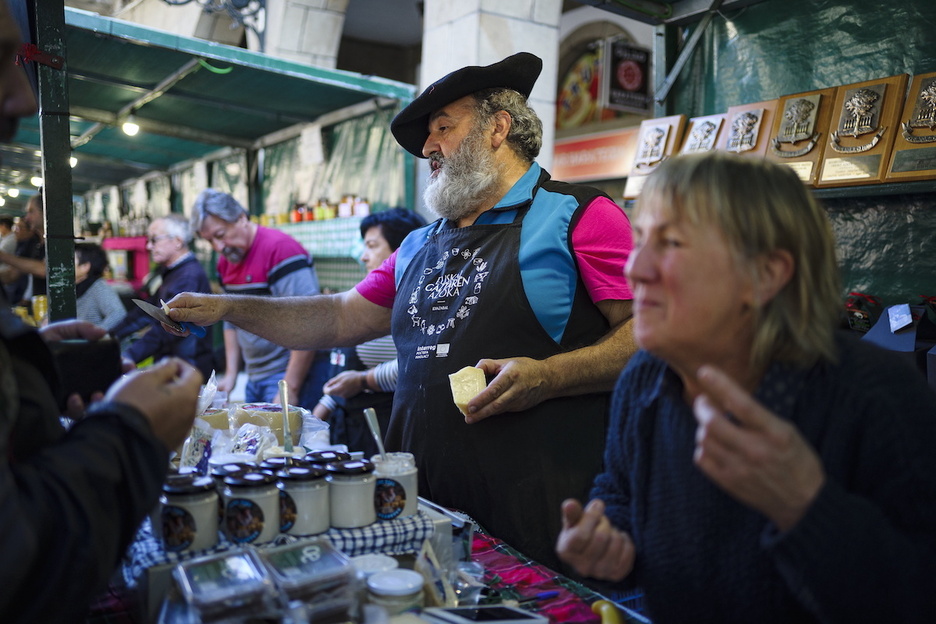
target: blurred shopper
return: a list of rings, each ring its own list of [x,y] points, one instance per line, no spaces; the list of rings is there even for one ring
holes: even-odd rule
[[[331,423],[331,443],[346,444],[351,450],[364,452],[366,458],[378,453],[378,449],[364,418],[363,409],[372,407],[376,412],[382,436],[386,436],[392,409],[393,391],[396,386],[398,370],[396,349],[391,336],[387,335],[350,348],[335,349],[331,353],[332,376],[323,387],[324,395],[313,411],[314,415]],[[413,211],[402,208],[372,213],[361,220],[360,229],[365,248],[360,259],[368,273],[376,269],[395,251],[410,232],[425,225],[425,220]]]
[[[75,245],[75,273],[76,315],[77,319],[90,322],[109,331],[121,323],[127,315],[126,309],[118,295],[103,277],[109,266],[106,252],[96,243],[80,243]]]
[[[5,624],[82,621],[94,594],[104,588],[140,523],[156,502],[168,469],[169,449],[177,448],[190,430],[195,414],[200,378],[196,370],[175,359],[149,371],[127,375],[109,389],[103,402],[95,404],[67,433],[59,422],[63,407],[76,417],[84,410],[79,396],[60,397],[61,388],[46,340],[102,338],[105,331],[82,322],[54,323],[40,333],[22,324],[6,306],[0,306],[0,537],[0,620]],[[23,69],[13,62],[21,43],[18,29],[5,0],[0,0],[0,141],[12,140],[19,117],[36,114],[36,101]]]
[[[21,272],[8,265],[3,265],[0,269],[0,281],[3,285],[4,294],[11,305],[28,305],[28,298],[31,294],[32,276]],[[37,246],[41,244],[41,240],[31,229],[27,221],[22,217],[17,217],[14,222],[13,233],[15,240],[14,255],[25,256],[31,252],[27,250],[27,246]]]
[[[0,252],[15,253],[16,241],[15,235],[13,231],[13,227],[15,220],[10,216],[4,215],[0,217]],[[1,270],[3,265],[0,265]]]
[[[319,285],[312,258],[300,243],[285,233],[253,223],[249,219],[246,209],[231,195],[212,189],[206,189],[196,198],[191,215],[193,230],[210,243],[219,255],[218,272],[222,287],[227,293],[255,295],[265,297],[284,297],[319,294]],[[224,323],[225,374],[217,389],[229,392],[234,387],[242,359],[248,376],[245,394],[246,402],[279,402],[278,381],[285,379],[289,389],[289,403],[311,409],[321,397],[322,374],[312,365],[317,355],[315,350],[290,350],[246,330]],[[318,364],[323,370],[328,364],[327,353],[320,356]]]
[[[153,220],[148,228],[147,249],[156,268],[144,281],[147,302],[160,307],[162,301],[167,301],[180,292],[188,291],[210,293],[211,287],[205,271],[191,250],[193,235],[189,220],[181,214],[173,214]],[[134,305],[125,320],[111,332],[122,340],[133,338],[123,355],[137,364],[151,357],[156,361],[168,356],[176,356],[192,364],[207,380],[214,368],[212,328],[208,328],[204,337],[192,335],[181,337],[160,330],[159,323]]]
[[[17,242],[16,235],[14,231],[15,218],[3,214],[0,218],[0,253],[15,254]],[[9,301],[9,293],[8,286],[4,278],[9,269],[8,265],[0,261],[0,290],[6,297]]]
[[[14,256],[0,251],[0,261],[8,266],[0,277],[5,284],[16,282],[27,285],[21,297],[23,303],[28,305],[33,296],[46,294],[46,250],[44,236],[44,226],[42,191],[41,189],[28,200],[25,216],[21,218],[21,231],[23,238],[19,240]]]

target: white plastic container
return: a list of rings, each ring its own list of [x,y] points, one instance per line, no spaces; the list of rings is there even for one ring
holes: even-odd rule
[[[375,467],[374,473],[377,478],[374,502],[377,518],[381,520],[389,520],[411,516],[417,513],[418,507],[418,487],[417,470],[413,454],[404,452],[386,453],[386,460],[382,459],[380,455],[374,455],[371,460]]]
[[[351,558],[351,562],[357,574],[358,578],[365,580],[376,573],[397,569],[400,563],[393,557],[388,555],[377,553],[369,553],[356,556]]]
[[[420,608],[424,605],[423,590],[423,578],[421,574],[412,570],[404,569],[393,570],[375,573],[367,579],[368,597],[368,603],[383,607],[391,617],[412,609]]]

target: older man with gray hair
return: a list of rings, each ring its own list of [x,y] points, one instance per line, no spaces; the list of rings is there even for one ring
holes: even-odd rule
[[[222,287],[228,293],[269,297],[287,297],[319,294],[319,284],[311,256],[299,242],[283,232],[251,222],[245,209],[232,195],[213,189],[206,189],[198,195],[192,208],[191,220],[194,231],[211,244],[219,256],[217,267]],[[317,355],[315,351],[291,350],[275,344],[254,332],[225,323],[224,338],[226,368],[224,377],[219,384],[219,390],[230,391],[234,386],[241,358],[244,362],[248,378],[245,397],[246,402],[269,401],[278,402],[278,381],[285,378],[289,389],[289,403],[312,409],[321,397],[325,376],[320,379],[313,364]],[[318,360],[323,370],[329,365],[326,352]]]
[[[212,289],[205,271],[191,250],[193,235],[189,220],[181,214],[171,214],[154,220],[148,228],[147,248],[156,267],[147,278],[144,285],[149,302],[158,306],[161,301],[167,301],[177,294],[184,291],[210,293]],[[152,356],[156,361],[167,356],[177,356],[194,365],[207,380],[214,368],[212,333],[209,327],[204,337],[192,335],[181,337],[158,330],[158,322],[134,306],[126,319],[112,331],[116,337],[125,338],[142,330],[147,330],[124,351],[124,356],[136,364]]]

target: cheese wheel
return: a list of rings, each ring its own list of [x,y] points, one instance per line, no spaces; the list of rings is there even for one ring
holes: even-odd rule
[[[454,402],[459,409],[463,414],[467,415],[467,403],[485,389],[486,385],[485,375],[483,369],[471,366],[463,368],[455,373],[449,375],[450,384]]]
[[[283,419],[282,408],[279,404],[269,403],[254,403],[238,405],[234,414],[234,430],[247,423],[269,427],[275,435],[280,446],[284,444],[283,433]],[[294,445],[298,444],[302,431],[302,418],[299,407],[289,406],[288,413],[291,437]]]
[[[199,417],[205,420],[213,429],[224,430],[229,429],[229,411],[225,408],[209,408]]]

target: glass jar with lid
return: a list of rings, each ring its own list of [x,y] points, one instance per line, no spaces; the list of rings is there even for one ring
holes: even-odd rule
[[[260,544],[272,541],[279,534],[279,491],[276,485],[276,476],[265,472],[246,472],[225,477],[224,497],[225,501],[224,530],[226,535],[231,542]]]
[[[327,531],[330,526],[330,487],[326,478],[327,473],[325,469],[307,465],[305,466],[291,466],[277,472],[278,486],[280,490],[280,532],[300,536],[314,535]]]
[[[418,512],[417,470],[413,453],[394,452],[383,455],[373,455],[371,460],[375,467],[376,482],[374,503],[377,517],[381,520],[389,520],[411,516]]]
[[[260,462],[259,469],[270,472],[275,473],[293,466],[309,466],[309,462],[300,457],[293,457],[278,456],[267,458]]]
[[[376,479],[374,475],[374,466],[372,462],[363,459],[334,462],[327,465],[330,494],[330,510],[331,526],[337,528],[357,528],[370,525],[376,521],[374,502]]]
[[[310,463],[324,467],[331,463],[350,460],[352,458],[350,454],[342,451],[326,450],[311,451],[305,455],[304,460]]]
[[[171,475],[163,486],[160,501],[159,524],[154,529],[161,540],[166,551],[178,553],[205,549],[214,546],[218,540],[218,496],[214,480],[210,477],[193,474]]]

